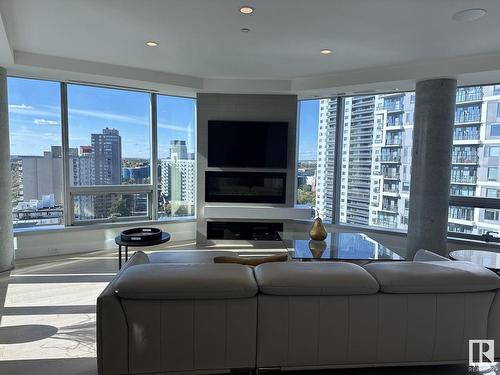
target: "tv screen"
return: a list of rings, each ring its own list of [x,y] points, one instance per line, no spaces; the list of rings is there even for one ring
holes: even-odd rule
[[[287,168],[288,123],[284,122],[245,122],[223,121],[208,121],[208,167],[234,167],[257,168]]]

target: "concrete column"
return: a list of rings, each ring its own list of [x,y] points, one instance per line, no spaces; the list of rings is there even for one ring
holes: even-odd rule
[[[14,267],[14,255],[12,215],[11,185],[10,162],[10,150],[9,133],[8,112],[7,85],[7,73],[5,69],[0,67],[0,273]]]
[[[416,86],[412,156],[411,179],[407,249],[407,259],[411,260],[416,252],[422,248],[435,252],[442,255],[447,255],[446,243],[447,239],[448,205],[450,185],[454,119],[457,83],[455,79],[433,79],[419,82]]]

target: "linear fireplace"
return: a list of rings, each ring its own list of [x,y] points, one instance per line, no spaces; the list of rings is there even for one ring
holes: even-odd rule
[[[275,203],[280,204],[286,202],[286,173],[264,172],[221,172],[207,171],[205,174],[205,202],[212,202],[249,203]]]

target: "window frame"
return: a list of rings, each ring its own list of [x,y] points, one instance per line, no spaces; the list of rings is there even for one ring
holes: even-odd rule
[[[162,222],[183,221],[195,219],[197,215],[196,204],[196,195],[194,203],[194,215],[190,216],[168,217],[158,217],[158,183],[159,179],[158,170],[158,130],[157,103],[158,93],[143,89],[98,84],[74,82],[69,84],[126,91],[134,91],[147,93],[149,97],[150,115],[149,121],[150,153],[150,172],[151,178],[149,184],[111,185],[79,186],[71,186],[70,166],[68,88],[68,82],[52,81],[60,84],[61,137],[63,186],[63,215],[62,222],[64,227],[90,226],[94,224],[140,221],[155,221]],[[147,208],[147,215],[125,217],[121,218],[116,217],[100,219],[75,220],[74,203],[74,198],[79,195],[90,195],[113,194],[146,194],[148,199]],[[52,229],[51,225],[23,228],[23,233],[31,230]],[[44,81],[50,80],[10,75],[10,77],[34,79]],[[196,98],[186,97],[195,101],[195,121],[194,125],[195,129],[197,125],[196,118]],[[176,97],[183,97],[178,95],[170,95],[165,92],[160,95]],[[195,154],[195,169],[197,168],[196,153]],[[193,143],[196,150],[196,137]]]

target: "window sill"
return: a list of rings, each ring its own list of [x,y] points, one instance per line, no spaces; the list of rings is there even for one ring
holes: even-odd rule
[[[196,222],[196,217],[191,216],[189,217],[167,218],[156,220],[149,220],[133,221],[101,223],[86,225],[65,226],[63,225],[44,226],[14,229],[14,237],[19,237],[29,235],[35,235],[45,233],[61,232],[84,231],[115,228],[122,227],[150,225],[185,223]]]

